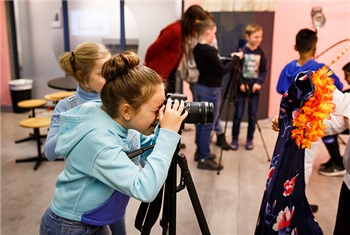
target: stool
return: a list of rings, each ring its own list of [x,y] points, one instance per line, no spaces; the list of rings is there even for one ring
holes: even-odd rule
[[[47,127],[51,126],[50,125],[50,118],[48,117],[35,117],[33,118],[28,118],[21,121],[20,124],[21,127],[29,128],[33,128],[34,132],[33,138],[36,140],[37,144],[37,156],[23,159],[18,159],[17,158],[16,163],[25,162],[30,162],[35,161],[34,170],[38,170],[37,169],[42,161],[47,160],[46,158],[42,156],[41,147],[42,143],[41,141],[40,128]]]
[[[31,109],[32,111],[32,115],[28,117],[35,117],[35,108],[38,108],[43,106],[47,104],[46,100],[40,99],[30,99],[28,100],[24,100],[17,103],[18,107],[27,109]]]
[[[57,92],[45,95],[44,98],[46,100],[51,101],[55,104],[60,100],[64,98],[68,97],[74,94],[76,92],[70,91],[65,91],[63,92]]]
[[[28,100],[24,100],[17,103],[18,107],[22,108],[31,109],[32,113],[33,114],[29,115],[29,118],[37,116],[35,114],[35,108],[38,108],[43,106],[47,103],[46,100],[40,99],[30,99]],[[34,135],[30,133],[28,137],[18,140],[15,141],[15,143],[18,143],[30,140],[35,140],[35,139]],[[40,137],[45,139],[46,135],[44,135]]]

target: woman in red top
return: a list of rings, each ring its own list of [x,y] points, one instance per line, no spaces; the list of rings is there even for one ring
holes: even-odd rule
[[[208,13],[201,7],[197,5],[193,5],[187,9],[180,20],[176,21],[162,29],[156,41],[151,44],[146,53],[144,65],[154,70],[161,75],[164,81],[168,82],[167,91],[171,93],[175,92],[175,73],[183,55],[185,46],[189,38],[195,36],[195,32],[193,28],[194,23],[199,20],[203,20],[208,17]]]

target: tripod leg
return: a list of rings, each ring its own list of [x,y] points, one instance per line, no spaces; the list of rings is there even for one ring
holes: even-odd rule
[[[226,114],[226,118],[224,130],[224,136],[226,133],[228,120],[229,116],[230,104],[231,103],[230,100],[228,102]],[[218,164],[220,166],[222,161],[222,157],[223,151],[224,150],[221,146],[220,152],[220,156]],[[220,173],[220,168],[219,166],[217,173],[218,176]]]
[[[177,164],[176,157],[179,150],[179,146],[177,151],[175,151],[176,156],[173,157],[172,162],[170,166],[167,178],[165,184],[164,201],[162,218],[160,223],[163,229],[162,235],[166,235],[167,234],[172,235],[176,235],[176,196]]]
[[[199,226],[200,226],[201,232],[204,235],[210,235],[210,231],[207,223],[196,191],[190,172],[187,164],[186,157],[182,154],[180,153],[178,157],[178,163],[181,170],[181,174],[184,180],[185,185],[186,185],[189,196],[196,215]]]
[[[164,195],[163,210],[162,218],[160,223],[163,230],[162,235],[176,235],[176,193],[179,191],[177,185],[177,164],[179,164],[181,171],[181,175],[185,186],[187,186],[188,192],[201,230],[203,235],[211,235],[199,201],[187,164],[186,157],[179,152],[180,147],[180,143],[179,143],[172,159],[167,178],[165,182],[165,192],[161,191],[158,195],[155,201],[151,202],[151,206],[141,204],[135,222],[135,227],[142,232],[140,234],[150,234],[151,229],[157,219],[159,214],[162,195]],[[152,204],[157,204],[153,208]],[[145,223],[141,222],[145,221]]]
[[[231,103],[232,102],[236,99],[236,80],[237,72],[235,68],[231,73],[230,75],[230,79],[224,93],[224,98],[221,104],[219,116],[218,116],[217,120],[219,120],[222,114],[222,112],[227,94],[229,94],[229,96],[227,102],[226,117],[224,131],[223,133],[225,137],[226,135],[226,133],[229,116]],[[222,159],[223,149],[221,146],[220,152],[220,156],[218,164],[221,165]],[[220,173],[220,168],[218,168],[217,175],[221,174]]]
[[[141,230],[141,235],[149,235],[153,226],[155,223],[157,219],[160,212],[162,202],[163,192],[163,186],[155,199],[152,203],[146,203],[142,202],[137,213],[135,221],[135,228],[137,228],[140,232]]]
[[[179,155],[180,147],[180,141],[173,156],[172,160],[166,180],[164,185],[158,194],[155,200],[151,203],[141,203],[139,210],[136,217],[135,223],[135,227],[140,231],[142,235],[146,235],[150,234],[151,229],[155,223],[158,218],[160,211],[162,202],[162,198],[164,195],[163,210],[163,214],[161,219],[160,224],[163,229],[162,234],[176,235],[176,186],[177,176],[176,178],[177,170],[177,156]],[[164,187],[164,193],[162,192]]]
[[[249,89],[247,92],[248,102],[249,106],[251,106],[252,111],[254,114],[255,124],[258,129],[260,135],[265,151],[267,157],[267,161],[270,162],[270,159],[266,144],[261,130],[260,126],[258,122],[257,115],[252,105],[251,96],[251,92]]]
[[[231,72],[229,80],[227,86],[226,84],[226,88],[222,97],[221,104],[219,109],[219,113],[216,119],[214,124],[213,125],[214,128],[213,129],[212,136],[211,134],[210,140],[212,140],[213,135],[215,131],[215,127],[216,127],[219,121],[224,107],[225,99],[229,93],[230,90],[233,91],[233,88],[231,84],[233,84],[235,83],[231,81],[234,79],[235,75],[236,76],[234,71],[232,72]],[[230,96],[231,98],[231,94],[230,92]],[[226,121],[227,123],[227,118]]]

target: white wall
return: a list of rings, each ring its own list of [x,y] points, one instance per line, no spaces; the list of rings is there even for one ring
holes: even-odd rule
[[[20,64],[21,68],[21,77],[29,78],[34,80],[32,98],[42,98],[45,94],[58,91],[47,86],[47,82],[51,79],[58,77],[64,76],[64,72],[60,68],[57,59],[58,55],[64,51],[63,44],[63,30],[59,28],[52,28],[55,14],[61,9],[61,1],[57,0],[45,1],[39,1],[33,0],[21,1],[19,0],[15,2],[18,40]],[[126,2],[126,14],[133,13],[136,22],[136,26],[132,28],[127,26],[130,21],[126,22],[126,38],[133,37],[138,33],[139,41],[139,49],[138,53],[142,63],[148,47],[156,38],[162,28],[180,18],[181,14],[181,1],[166,1],[160,2],[144,0],[131,0]],[[105,14],[119,21],[110,23],[107,23],[112,27],[111,34],[118,37],[120,29],[119,14],[119,1],[112,2],[110,1],[85,1],[69,1],[67,8],[75,10],[80,8],[94,11],[108,8]],[[72,51],[80,42],[87,41],[93,41],[102,43],[102,38],[107,35],[103,35],[79,36],[75,35],[71,35],[70,43]],[[134,28],[138,28],[138,32],[135,32]],[[96,18],[96,23],[100,20]],[[111,9],[115,6],[116,9]]]
[[[149,47],[158,36],[162,28],[173,22],[181,17],[181,1],[169,1],[155,2],[147,0],[132,0],[130,1],[126,1],[126,4],[134,15],[138,24],[139,33],[140,37],[139,45],[139,49],[138,53],[141,59],[141,62],[143,62],[147,48]]]
[[[53,91],[52,89],[48,88],[47,83],[50,79],[64,75],[58,64],[52,48],[51,28],[51,24],[55,13],[62,3],[59,1],[49,1],[41,2],[30,0],[32,1],[20,1],[16,2],[16,19],[18,39],[19,54],[21,71],[20,70],[21,77],[33,79],[33,87],[32,98],[43,98],[44,95]],[[63,42],[63,34],[61,39]]]

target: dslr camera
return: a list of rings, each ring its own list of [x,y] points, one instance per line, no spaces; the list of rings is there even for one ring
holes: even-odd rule
[[[207,102],[184,102],[185,106],[185,110],[189,111],[188,112],[188,115],[184,121],[184,123],[197,124],[203,124],[212,123],[213,121],[213,116],[214,108],[213,103]],[[172,103],[172,105],[175,99],[181,101],[181,100],[185,101],[187,100],[187,96],[183,94],[175,93],[168,93],[164,101],[165,105],[169,97],[170,99],[171,97]]]

